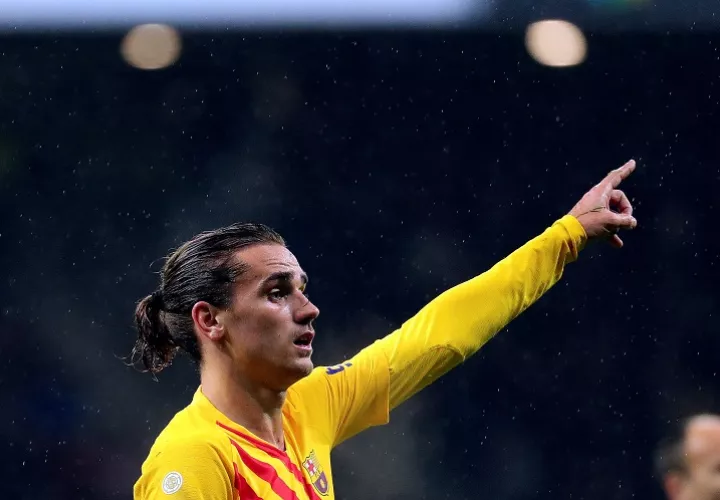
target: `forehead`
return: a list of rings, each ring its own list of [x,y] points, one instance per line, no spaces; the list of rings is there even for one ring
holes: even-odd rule
[[[248,270],[243,281],[252,281],[261,280],[275,273],[282,272],[287,272],[292,273],[293,277],[298,277],[304,273],[297,259],[286,247],[276,244],[262,244],[249,247],[238,252],[238,257],[249,266]]]

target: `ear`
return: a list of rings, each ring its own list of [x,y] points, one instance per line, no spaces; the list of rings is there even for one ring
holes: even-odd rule
[[[663,484],[665,492],[669,500],[674,500],[679,499],[683,484],[683,478],[679,474],[675,473],[669,473],[664,477]]]
[[[219,309],[204,301],[201,301],[194,304],[191,312],[191,316],[198,334],[212,341],[217,341],[223,338],[225,333],[225,329],[222,323],[218,321],[218,317]]]

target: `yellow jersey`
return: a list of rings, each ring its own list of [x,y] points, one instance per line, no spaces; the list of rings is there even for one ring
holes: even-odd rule
[[[134,487],[134,500],[157,500],[169,497],[179,500],[314,500],[335,498],[330,457],[335,446],[369,427],[388,423],[391,410],[473,354],[508,323],[537,300],[561,278],[566,264],[575,260],[587,238],[581,223],[568,214],[484,273],[441,294],[395,331],[362,350],[354,357],[336,366],[315,368],[311,374],[289,388],[283,410],[284,451],[265,442],[218,411],[198,388],[191,403],[174,417],[157,438],[142,466],[141,475]]]

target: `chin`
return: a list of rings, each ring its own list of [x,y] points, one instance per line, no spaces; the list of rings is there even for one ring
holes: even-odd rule
[[[314,365],[311,359],[309,357],[298,361],[297,366],[297,372],[299,376],[298,380],[307,376],[310,375],[314,368]]]
[[[286,378],[285,376],[286,383],[282,384],[287,388],[311,374],[314,368],[313,362],[308,358],[304,359],[298,360],[290,366],[286,367]]]

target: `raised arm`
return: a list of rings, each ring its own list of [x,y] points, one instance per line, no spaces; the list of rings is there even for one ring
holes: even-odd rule
[[[632,229],[636,224],[628,198],[616,188],[636,167],[632,161],[609,173],[604,180],[592,188],[567,215],[484,273],[445,292],[427,305],[399,329],[376,343],[387,356],[390,371],[389,392],[389,407],[393,408],[472,355],[499,331],[536,301],[560,279],[567,264],[575,260],[588,239],[605,238],[618,249],[623,244],[617,233],[619,229]]]

